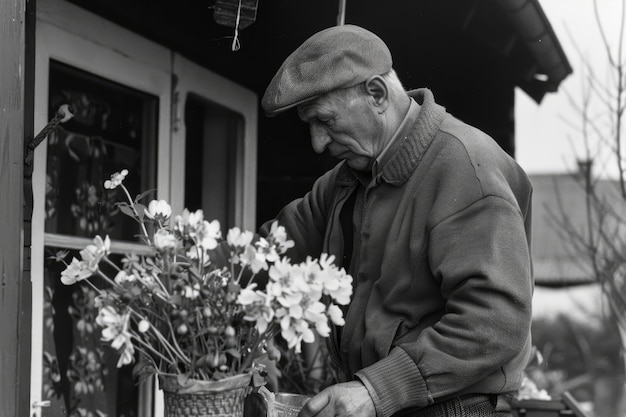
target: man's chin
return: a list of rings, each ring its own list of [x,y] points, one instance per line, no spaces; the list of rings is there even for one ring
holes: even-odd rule
[[[354,170],[359,171],[369,171],[371,170],[371,166],[368,161],[364,161],[359,159],[346,159],[346,163],[348,166]]]

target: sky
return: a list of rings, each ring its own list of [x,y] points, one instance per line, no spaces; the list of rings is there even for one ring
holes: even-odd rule
[[[576,107],[583,103],[583,62],[593,63],[593,70],[597,77],[606,83],[609,79],[608,60],[594,13],[593,0],[539,0],[542,7],[567,56],[574,71],[562,82],[558,92],[547,94],[539,105],[532,100],[522,90],[516,90],[516,157],[521,166],[530,174],[564,173],[575,171],[577,158],[584,158],[585,154],[584,140],[581,134],[582,116]],[[611,49],[616,53],[620,20],[622,13],[622,0],[597,0],[601,20],[611,44]],[[617,164],[608,154],[606,145],[592,140],[589,145],[594,155],[596,173],[615,176]],[[607,120],[598,115],[607,114],[606,107],[597,99],[592,99],[589,114],[594,115],[594,119],[601,122]]]

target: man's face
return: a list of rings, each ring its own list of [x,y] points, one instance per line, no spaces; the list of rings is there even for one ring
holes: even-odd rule
[[[298,112],[301,119],[309,124],[312,146],[316,153],[321,153],[327,149],[332,156],[339,159],[345,159],[350,167],[356,170],[366,171],[371,169],[373,163],[382,150],[384,144],[382,142],[383,122],[374,105],[372,97],[366,94],[347,94],[341,92],[328,94],[298,106]]]

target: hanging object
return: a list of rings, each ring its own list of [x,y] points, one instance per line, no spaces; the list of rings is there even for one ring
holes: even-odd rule
[[[346,6],[346,1],[348,0],[339,0],[338,9],[337,22],[337,26],[340,26],[345,24]]]
[[[224,26],[231,27],[235,29],[234,37],[231,50],[235,51],[239,49],[239,41],[238,37],[239,31],[244,29],[254,23],[258,6],[258,0],[216,0],[214,7],[214,18],[217,23]]]

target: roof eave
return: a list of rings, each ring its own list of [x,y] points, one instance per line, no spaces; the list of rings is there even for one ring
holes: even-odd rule
[[[495,0],[499,6],[508,15],[515,30],[519,41],[525,45],[534,59],[536,64],[531,71],[527,71],[518,82],[520,88],[524,91],[538,103],[540,103],[544,95],[549,92],[555,92],[563,80],[572,72],[572,68],[562,47],[538,0]]]

